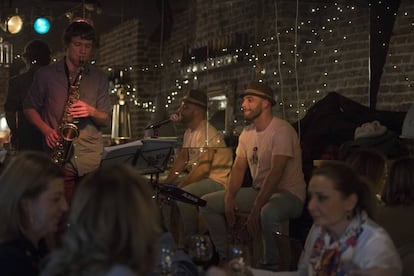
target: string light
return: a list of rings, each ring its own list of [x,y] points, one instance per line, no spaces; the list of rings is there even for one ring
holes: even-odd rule
[[[339,68],[349,61],[344,55],[344,50],[355,40],[354,28],[350,27],[339,28],[347,24],[356,24],[355,16],[350,18],[350,13],[358,15],[358,8],[354,6],[345,6],[340,3],[331,3],[327,5],[310,7],[308,11],[310,18],[303,18],[296,30],[300,30],[300,35],[303,40],[296,49],[296,53],[291,49],[292,45],[285,44],[282,49],[276,51],[274,46],[277,39],[284,35],[290,37],[295,30],[293,26],[284,26],[278,30],[271,31],[265,36],[251,42],[246,49],[232,49],[225,47],[220,50],[223,55],[213,58],[209,58],[206,62],[194,63],[188,66],[183,66],[182,58],[175,58],[161,63],[141,65],[129,65],[121,70],[150,73],[160,73],[164,70],[172,71],[176,68],[180,76],[173,80],[165,80],[163,86],[165,86],[166,107],[173,106],[179,100],[179,96],[183,89],[197,81],[197,75],[201,75],[205,72],[237,65],[248,66],[262,78],[266,80],[271,80],[272,84],[281,85],[279,78],[282,73],[289,73],[288,78],[293,79],[294,67],[291,57],[297,58],[298,63],[313,62],[323,55],[327,55],[325,63],[321,64],[317,72],[311,72],[315,79],[315,84],[307,91],[312,91],[306,100],[300,100],[300,107],[285,102],[283,98],[278,99],[278,105],[285,107],[296,113],[305,113],[313,103],[325,95],[328,88],[332,88],[333,82],[337,76],[330,71],[334,68]],[[156,112],[153,102],[138,96],[134,85],[130,84],[126,87],[129,93],[127,95],[129,101],[135,105],[143,108],[149,112]],[[410,86],[410,77],[403,73],[404,67],[391,64],[389,68],[402,74],[403,80]],[[277,57],[280,57],[281,72],[277,70],[276,64]],[[257,62],[263,59],[270,62],[261,63],[262,67],[257,68]],[[336,44],[329,46],[333,38],[340,38]],[[407,26],[414,27],[414,22],[408,22]],[[259,47],[262,51],[260,55],[256,54]],[[111,94],[116,93],[115,87],[111,90]],[[113,68],[108,67],[108,72],[112,72]],[[404,12],[403,16],[409,16],[408,12]],[[196,60],[195,55],[190,60]],[[293,101],[291,96],[288,101]],[[386,46],[385,42],[381,45]],[[323,21],[323,25],[319,24]],[[172,82],[169,86],[168,82]],[[313,19],[320,18],[320,20]]]

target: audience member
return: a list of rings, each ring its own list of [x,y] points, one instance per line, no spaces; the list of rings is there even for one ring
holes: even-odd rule
[[[16,275],[33,276],[38,275],[40,262],[47,253],[45,238],[57,231],[58,223],[64,213],[68,208],[64,196],[64,174],[62,170],[50,161],[49,157],[39,152],[29,152],[22,152],[13,158],[0,177],[0,267],[1,275]]]
[[[278,270],[278,248],[272,233],[282,222],[298,216],[302,213],[305,196],[305,183],[302,169],[300,144],[296,131],[288,122],[273,116],[272,107],[275,103],[273,92],[269,86],[259,82],[252,82],[242,94],[243,98],[242,106],[244,118],[253,122],[242,131],[236,151],[236,156],[227,185],[226,190],[208,194],[203,197],[207,202],[207,206],[200,210],[207,223],[212,240],[216,247],[221,259],[228,259],[228,237],[236,235],[242,231],[253,236],[261,229],[264,243],[264,250],[263,269]],[[244,229],[234,229],[236,225],[236,216],[237,211],[249,213]],[[252,187],[241,187],[246,169],[250,169],[252,177]]]
[[[380,197],[386,176],[387,165],[385,156],[381,152],[371,149],[357,149],[348,156],[345,161],[361,176],[365,178],[369,185],[370,190],[376,198],[376,203],[379,204],[381,200]]]
[[[40,131],[27,120],[23,113],[23,101],[32,83],[35,72],[41,67],[49,64],[51,59],[50,56],[51,52],[47,43],[40,40],[31,40],[25,47],[24,53],[22,55],[26,64],[27,71],[10,79],[8,86],[8,92],[5,104],[6,120],[11,132],[11,144],[15,150],[43,150],[43,137]]]
[[[141,178],[137,171],[127,165],[113,165],[98,170],[85,177],[81,182],[74,196],[69,217],[69,226],[63,238],[62,247],[53,254],[41,275],[115,275],[119,276],[140,275],[147,275],[153,270],[158,250],[158,244],[161,233],[159,209],[153,197],[152,187]]]
[[[313,172],[308,188],[309,200],[308,209],[313,218],[314,223],[308,235],[305,246],[299,265],[299,275],[401,275],[401,261],[392,241],[384,229],[380,227],[371,220],[373,205],[368,186],[358,174],[346,163],[339,161],[326,161]]]
[[[377,220],[378,224],[385,228],[398,248],[399,248],[408,243],[414,243],[414,222],[413,218],[414,210],[414,157],[403,157],[402,158],[395,160],[391,165],[387,182],[385,184],[382,195],[383,205],[379,207]]]
[[[224,190],[224,186],[231,168],[233,156],[231,149],[226,147],[222,134],[217,131],[206,119],[207,111],[207,97],[205,92],[192,89],[182,98],[179,110],[180,120],[187,128],[184,134],[182,147],[170,170],[165,182],[170,183],[178,182],[178,187],[196,196],[200,197],[206,194],[217,191]],[[184,231],[184,237],[198,233],[198,213],[196,207],[187,203],[177,201],[177,205],[179,210]],[[183,172],[189,172],[184,177],[180,178],[179,174]]]

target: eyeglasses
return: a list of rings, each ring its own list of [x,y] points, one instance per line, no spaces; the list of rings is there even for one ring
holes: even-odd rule
[[[253,148],[252,163],[255,165],[259,164],[258,163],[258,153],[257,155],[258,148],[256,147]]]

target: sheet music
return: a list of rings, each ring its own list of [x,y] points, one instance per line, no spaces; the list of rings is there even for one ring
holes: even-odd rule
[[[151,138],[133,141],[128,143],[113,146],[105,147],[102,156],[101,165],[118,164],[131,164],[142,174],[147,174],[160,173],[165,171],[168,162],[171,155],[174,151],[174,147],[177,141],[168,137],[168,139]]]
[[[104,148],[102,156],[102,163],[131,163],[138,149],[143,146],[142,140],[137,140],[135,141],[134,141],[118,145],[105,147]]]
[[[160,173],[165,171],[168,162],[170,157],[174,150],[175,145],[177,141],[175,140],[154,138],[142,139],[143,145],[139,150],[137,157],[136,163],[134,164],[137,169],[143,174]]]

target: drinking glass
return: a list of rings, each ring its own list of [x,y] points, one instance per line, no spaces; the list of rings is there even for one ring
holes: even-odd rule
[[[208,235],[193,235],[188,238],[187,245],[186,247],[189,255],[192,259],[194,263],[198,266],[199,271],[202,271],[212,258],[213,254],[213,248],[212,243]]]
[[[161,246],[159,254],[159,262],[157,267],[157,271],[159,275],[165,275],[165,276],[169,275],[173,275],[173,270],[172,265],[174,252],[172,248],[169,246]]]
[[[229,260],[228,266],[230,273],[230,275],[235,276],[248,276],[253,275],[250,269],[250,255],[248,246],[243,244],[232,244],[229,248],[229,256],[230,262]]]

